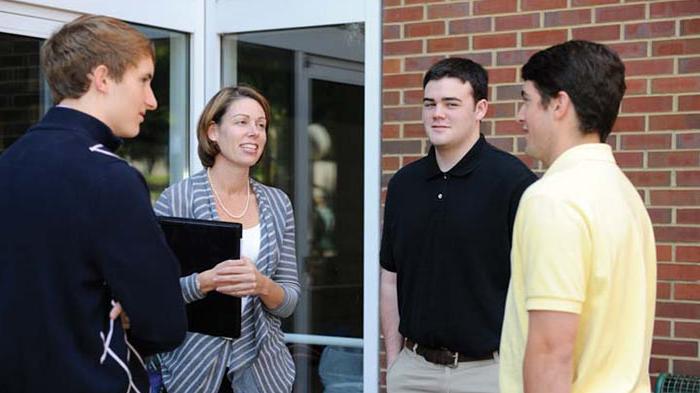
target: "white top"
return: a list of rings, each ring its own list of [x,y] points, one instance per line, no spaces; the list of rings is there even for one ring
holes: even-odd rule
[[[260,224],[259,224],[247,229],[243,229],[241,242],[240,245],[240,255],[249,258],[253,264],[257,264],[257,260],[259,255],[261,242],[261,229]],[[241,310],[245,310],[245,306],[249,301],[249,296],[243,296],[241,299]]]

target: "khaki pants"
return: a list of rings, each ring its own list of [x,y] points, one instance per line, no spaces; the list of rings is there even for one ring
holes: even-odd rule
[[[420,392],[431,393],[498,393],[498,358],[479,361],[461,363],[455,368],[434,364],[427,361],[421,356],[406,348],[403,348],[396,360],[389,368],[387,372],[387,393],[416,393]]]

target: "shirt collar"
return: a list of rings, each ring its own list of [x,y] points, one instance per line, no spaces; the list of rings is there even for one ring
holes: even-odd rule
[[[586,143],[572,147],[565,151],[553,162],[543,176],[566,170],[585,161],[601,161],[615,164],[615,160],[613,155],[611,146],[605,143]]]
[[[481,133],[478,140],[460,160],[460,161],[449,170],[446,173],[453,176],[464,176],[472,171],[478,166],[481,153],[486,143],[484,135]],[[442,175],[443,171],[439,167],[437,162],[435,148],[431,146],[427,157],[425,168],[425,174],[426,180]]]
[[[66,128],[81,132],[84,132],[97,142],[102,144],[106,148],[113,152],[122,144],[122,139],[115,136],[107,125],[98,119],[86,113],[71,108],[55,106],[50,109],[43,118],[41,122],[47,124],[56,124],[60,130]]]

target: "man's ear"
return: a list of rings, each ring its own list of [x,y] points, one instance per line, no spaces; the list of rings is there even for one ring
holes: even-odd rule
[[[476,103],[475,108],[475,116],[477,120],[481,120],[486,116],[488,109],[488,101],[485,99],[481,99]]]
[[[106,66],[101,64],[94,68],[89,76],[91,83],[95,88],[99,92],[103,93],[107,93],[111,85],[112,81],[109,74],[109,70]]]
[[[568,115],[573,108],[573,104],[571,100],[569,95],[564,91],[559,91],[556,96],[551,99],[549,104],[555,119],[562,119]]]

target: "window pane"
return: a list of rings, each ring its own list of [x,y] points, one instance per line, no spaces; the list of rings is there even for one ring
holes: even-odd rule
[[[141,127],[141,133],[137,138],[126,141],[117,152],[144,174],[153,199],[170,183],[182,179],[188,166],[187,159],[187,140],[189,83],[188,74],[188,38],[186,34],[138,26],[154,43],[156,54],[156,66],[152,87],[160,105],[157,110],[149,113]],[[42,39],[0,33],[0,154],[41,118],[51,105],[50,94],[40,71],[39,57]]]
[[[222,38],[224,85],[249,84],[260,90],[269,99],[272,109],[271,129],[265,155],[253,174],[260,181],[282,188],[290,195],[295,209],[298,265],[303,294],[294,315],[283,322],[284,332],[292,333],[290,346],[297,368],[295,392],[362,392],[362,353],[361,342],[363,322],[363,177],[364,143],[363,32],[361,23],[346,25],[229,35]]]

